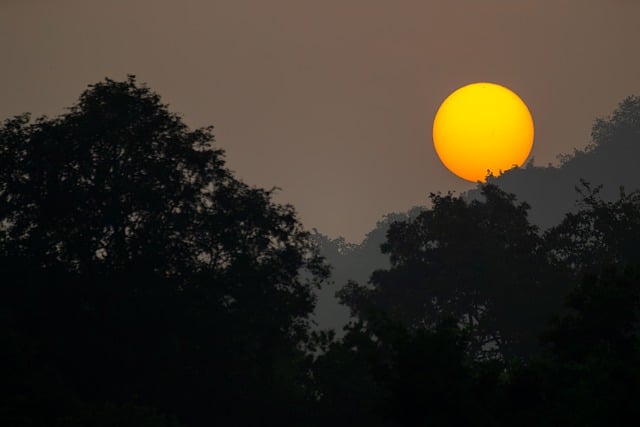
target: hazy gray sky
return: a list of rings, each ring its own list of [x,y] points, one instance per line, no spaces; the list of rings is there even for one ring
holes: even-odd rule
[[[3,119],[22,112],[56,115],[72,104],[87,85],[108,77],[121,80],[129,73],[146,83],[192,126],[214,124],[217,143],[226,150],[228,164],[244,182],[264,187],[281,186],[277,200],[294,204],[306,226],[334,236],[341,235],[358,242],[383,214],[426,202],[429,191],[465,190],[473,186],[448,172],[436,157],[431,138],[432,119],[441,101],[453,90],[472,81],[493,81],[515,90],[529,106],[537,128],[533,152],[537,165],[555,162],[555,156],[587,144],[593,119],[610,113],[624,96],[640,93],[640,0],[510,0],[390,1],[362,0],[179,0],[0,0],[0,115]]]

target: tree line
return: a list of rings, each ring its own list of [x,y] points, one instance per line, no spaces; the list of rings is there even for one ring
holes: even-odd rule
[[[478,186],[482,196],[472,201],[452,194],[431,194],[432,207],[390,223],[381,252],[390,262],[373,273],[367,282],[349,282],[338,295],[354,317],[338,338],[333,330],[312,330],[311,317],[318,293],[331,279],[331,266],[321,255],[317,242],[301,224],[293,207],[272,202],[273,191],[245,185],[225,167],[224,153],[215,144],[212,128],[189,129],[151,90],[131,76],[126,81],[105,80],[90,86],[67,112],[59,117],[31,119],[27,113],[3,121],[0,133],[0,421],[10,426],[144,426],[275,425],[324,426],[329,424],[383,426],[448,425],[461,426],[626,425],[639,417],[635,397],[640,395],[640,353],[638,332],[640,307],[640,194],[621,190],[616,201],[603,201],[598,185],[580,182],[581,208],[544,233],[528,220],[529,206],[491,183]],[[613,117],[640,115],[639,100],[629,97]],[[616,120],[595,122],[615,142]],[[626,121],[623,135],[639,135],[640,122]]]

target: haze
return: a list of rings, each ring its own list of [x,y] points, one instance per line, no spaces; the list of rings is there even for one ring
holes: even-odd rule
[[[537,128],[533,154],[536,164],[555,163],[556,156],[587,145],[593,119],[610,113],[624,96],[640,93],[640,57],[636,54],[640,31],[640,1],[482,1],[429,2],[337,1],[134,1],[5,1],[0,2],[0,48],[2,52],[0,114],[3,119],[26,111],[51,115],[62,113],[88,85],[109,77],[119,80],[132,73],[154,90],[192,126],[216,125],[216,140],[227,152],[228,165],[247,183],[263,187],[281,186],[276,200],[294,204],[304,224],[331,236],[343,235],[348,241],[359,241],[383,214],[426,203],[429,191],[468,190],[474,186],[449,173],[439,161],[431,144],[431,123],[440,102],[455,88],[473,81],[495,81],[516,91],[530,107]]]

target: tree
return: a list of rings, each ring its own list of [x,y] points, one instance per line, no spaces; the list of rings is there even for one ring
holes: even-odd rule
[[[408,328],[378,311],[366,320],[349,323],[343,340],[330,342],[314,363],[313,374],[315,387],[319,394],[319,412],[324,416],[321,425],[334,423],[379,426],[462,425],[495,426],[497,419],[496,405],[502,364],[496,361],[473,361],[466,351],[468,334],[461,330],[453,319],[444,320],[428,330]]]
[[[335,329],[338,335],[342,336],[342,330],[349,320],[349,309],[339,302],[336,293],[351,280],[356,282],[365,283],[373,271],[377,269],[389,268],[388,255],[380,253],[380,245],[384,243],[386,234],[390,224],[397,221],[415,217],[424,208],[420,207],[413,207],[408,212],[386,214],[366,236],[360,244],[346,243],[342,237],[334,239],[329,238],[314,230],[313,239],[317,242],[320,253],[332,267],[331,274],[331,280],[336,286],[325,286],[318,295],[318,302],[316,308],[316,319],[320,327],[329,327]]]
[[[619,198],[613,201],[603,201],[599,196],[601,186],[594,187],[583,179],[580,187],[575,188],[583,196],[579,204],[580,209],[575,213],[568,213],[561,223],[546,232],[545,237],[552,260],[557,266],[564,267],[577,282],[583,274],[598,274],[600,269],[615,266],[621,267],[640,264],[640,258],[637,248],[637,243],[640,239],[640,191],[627,193],[621,187]]]
[[[562,221],[566,213],[576,211],[574,186],[582,179],[602,187],[598,195],[605,201],[614,201],[619,197],[618,190],[622,185],[630,191],[640,188],[640,172],[636,160],[640,155],[640,96],[629,96],[622,100],[610,115],[596,119],[591,130],[591,142],[583,149],[574,148],[573,153],[559,156],[559,166],[534,166],[531,162],[525,167],[511,169],[497,177],[487,181],[498,186],[504,191],[515,194],[519,200],[528,202],[532,207],[529,213],[530,222],[544,230],[554,227]],[[479,197],[479,191],[475,189],[467,192],[467,197]]]
[[[636,266],[622,269],[609,267],[598,274],[587,274],[578,286],[569,293],[565,304],[570,310],[561,316],[557,316],[549,330],[544,335],[544,340],[561,360],[585,361],[595,354],[600,358],[611,360],[622,360],[632,355],[638,358],[640,347],[640,269]]]
[[[125,82],[107,80],[90,86],[64,116],[31,120],[27,113],[5,121],[0,129],[0,266],[3,278],[0,305],[8,330],[28,343],[30,354],[67,388],[68,408],[81,396],[91,401],[159,407],[192,423],[211,423],[211,418],[244,417],[304,397],[303,372],[298,370],[299,346],[305,337],[314,303],[313,289],[324,280],[328,272],[291,206],[272,203],[272,191],[250,187],[236,179],[224,165],[223,152],[213,146],[212,127],[190,130],[154,93],[130,76]]]
[[[527,219],[528,205],[515,203],[515,196],[505,193],[494,185],[484,185],[481,190],[485,200],[466,201],[462,198],[451,195],[431,195],[432,207],[411,220],[394,223],[390,228],[382,251],[390,255],[391,269],[373,272],[369,287],[352,283],[341,293],[342,299],[355,313],[366,317],[367,306],[384,310],[393,318],[413,328],[428,328],[438,323],[442,317],[452,316],[469,330],[472,336],[470,351],[478,356],[489,355],[492,345],[505,357],[527,354],[537,347],[537,333],[541,331],[548,315],[561,301],[562,290],[546,260],[541,237]]]
[[[619,103],[616,109],[611,116],[604,118],[598,118],[595,122],[591,133],[592,139],[592,143],[587,150],[593,150],[599,148],[603,148],[608,145],[615,144],[622,146],[637,145],[640,135],[640,96],[628,96]]]
[[[547,425],[574,425],[579,426],[624,425],[634,425],[640,415],[636,399],[640,389],[640,273],[637,267],[615,268],[608,267],[598,273],[585,275],[567,297],[565,313],[556,316],[542,337],[546,350],[543,357],[529,361],[516,369],[511,369],[507,394],[520,402],[515,406],[513,399],[508,402],[511,411],[518,413],[518,406],[530,409],[520,412],[516,419],[533,414]]]

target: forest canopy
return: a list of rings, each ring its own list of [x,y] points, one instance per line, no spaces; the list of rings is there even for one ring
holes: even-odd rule
[[[622,190],[614,200],[601,198],[599,182],[578,181],[581,204],[551,227],[541,228],[530,221],[531,206],[493,182],[479,186],[480,198],[432,193],[430,207],[387,218],[362,248],[308,233],[291,205],[275,204],[272,191],[245,185],[230,172],[209,128],[189,129],[154,92],[131,76],[124,81],[105,80],[88,87],[64,115],[52,118],[21,115],[3,121],[0,131],[0,422],[13,426],[76,426],[343,425],[396,426],[435,425],[514,426],[566,425],[573,426],[628,425],[640,415],[635,397],[640,394],[640,267],[636,249],[640,235],[640,193]],[[353,316],[338,338],[334,330],[311,330],[312,314],[318,293],[327,289],[331,267],[342,279],[353,254],[364,255],[353,263],[359,276],[340,289],[339,296]],[[605,151],[640,143],[640,103],[629,97],[610,118],[596,122],[595,142]],[[321,257],[334,244],[332,256]]]
[[[4,412],[24,406],[36,424],[69,413],[79,400],[91,405],[103,402],[159,408],[189,423],[212,411],[222,418],[246,416],[244,405],[252,405],[269,411],[303,393],[295,383],[296,370],[291,361],[302,357],[297,347],[306,334],[315,299],[314,290],[328,273],[291,206],[278,205],[271,201],[272,192],[242,184],[224,166],[223,152],[213,145],[212,128],[191,130],[161,102],[159,96],[131,77],[123,82],[108,80],[90,86],[71,109],[61,117],[31,120],[27,114],[5,120],[0,131],[0,264],[3,280],[1,306],[5,353],[3,392]],[[28,410],[38,397],[50,408],[50,414]],[[291,381],[283,385],[278,376],[292,376]],[[263,402],[267,392],[274,402]]]

